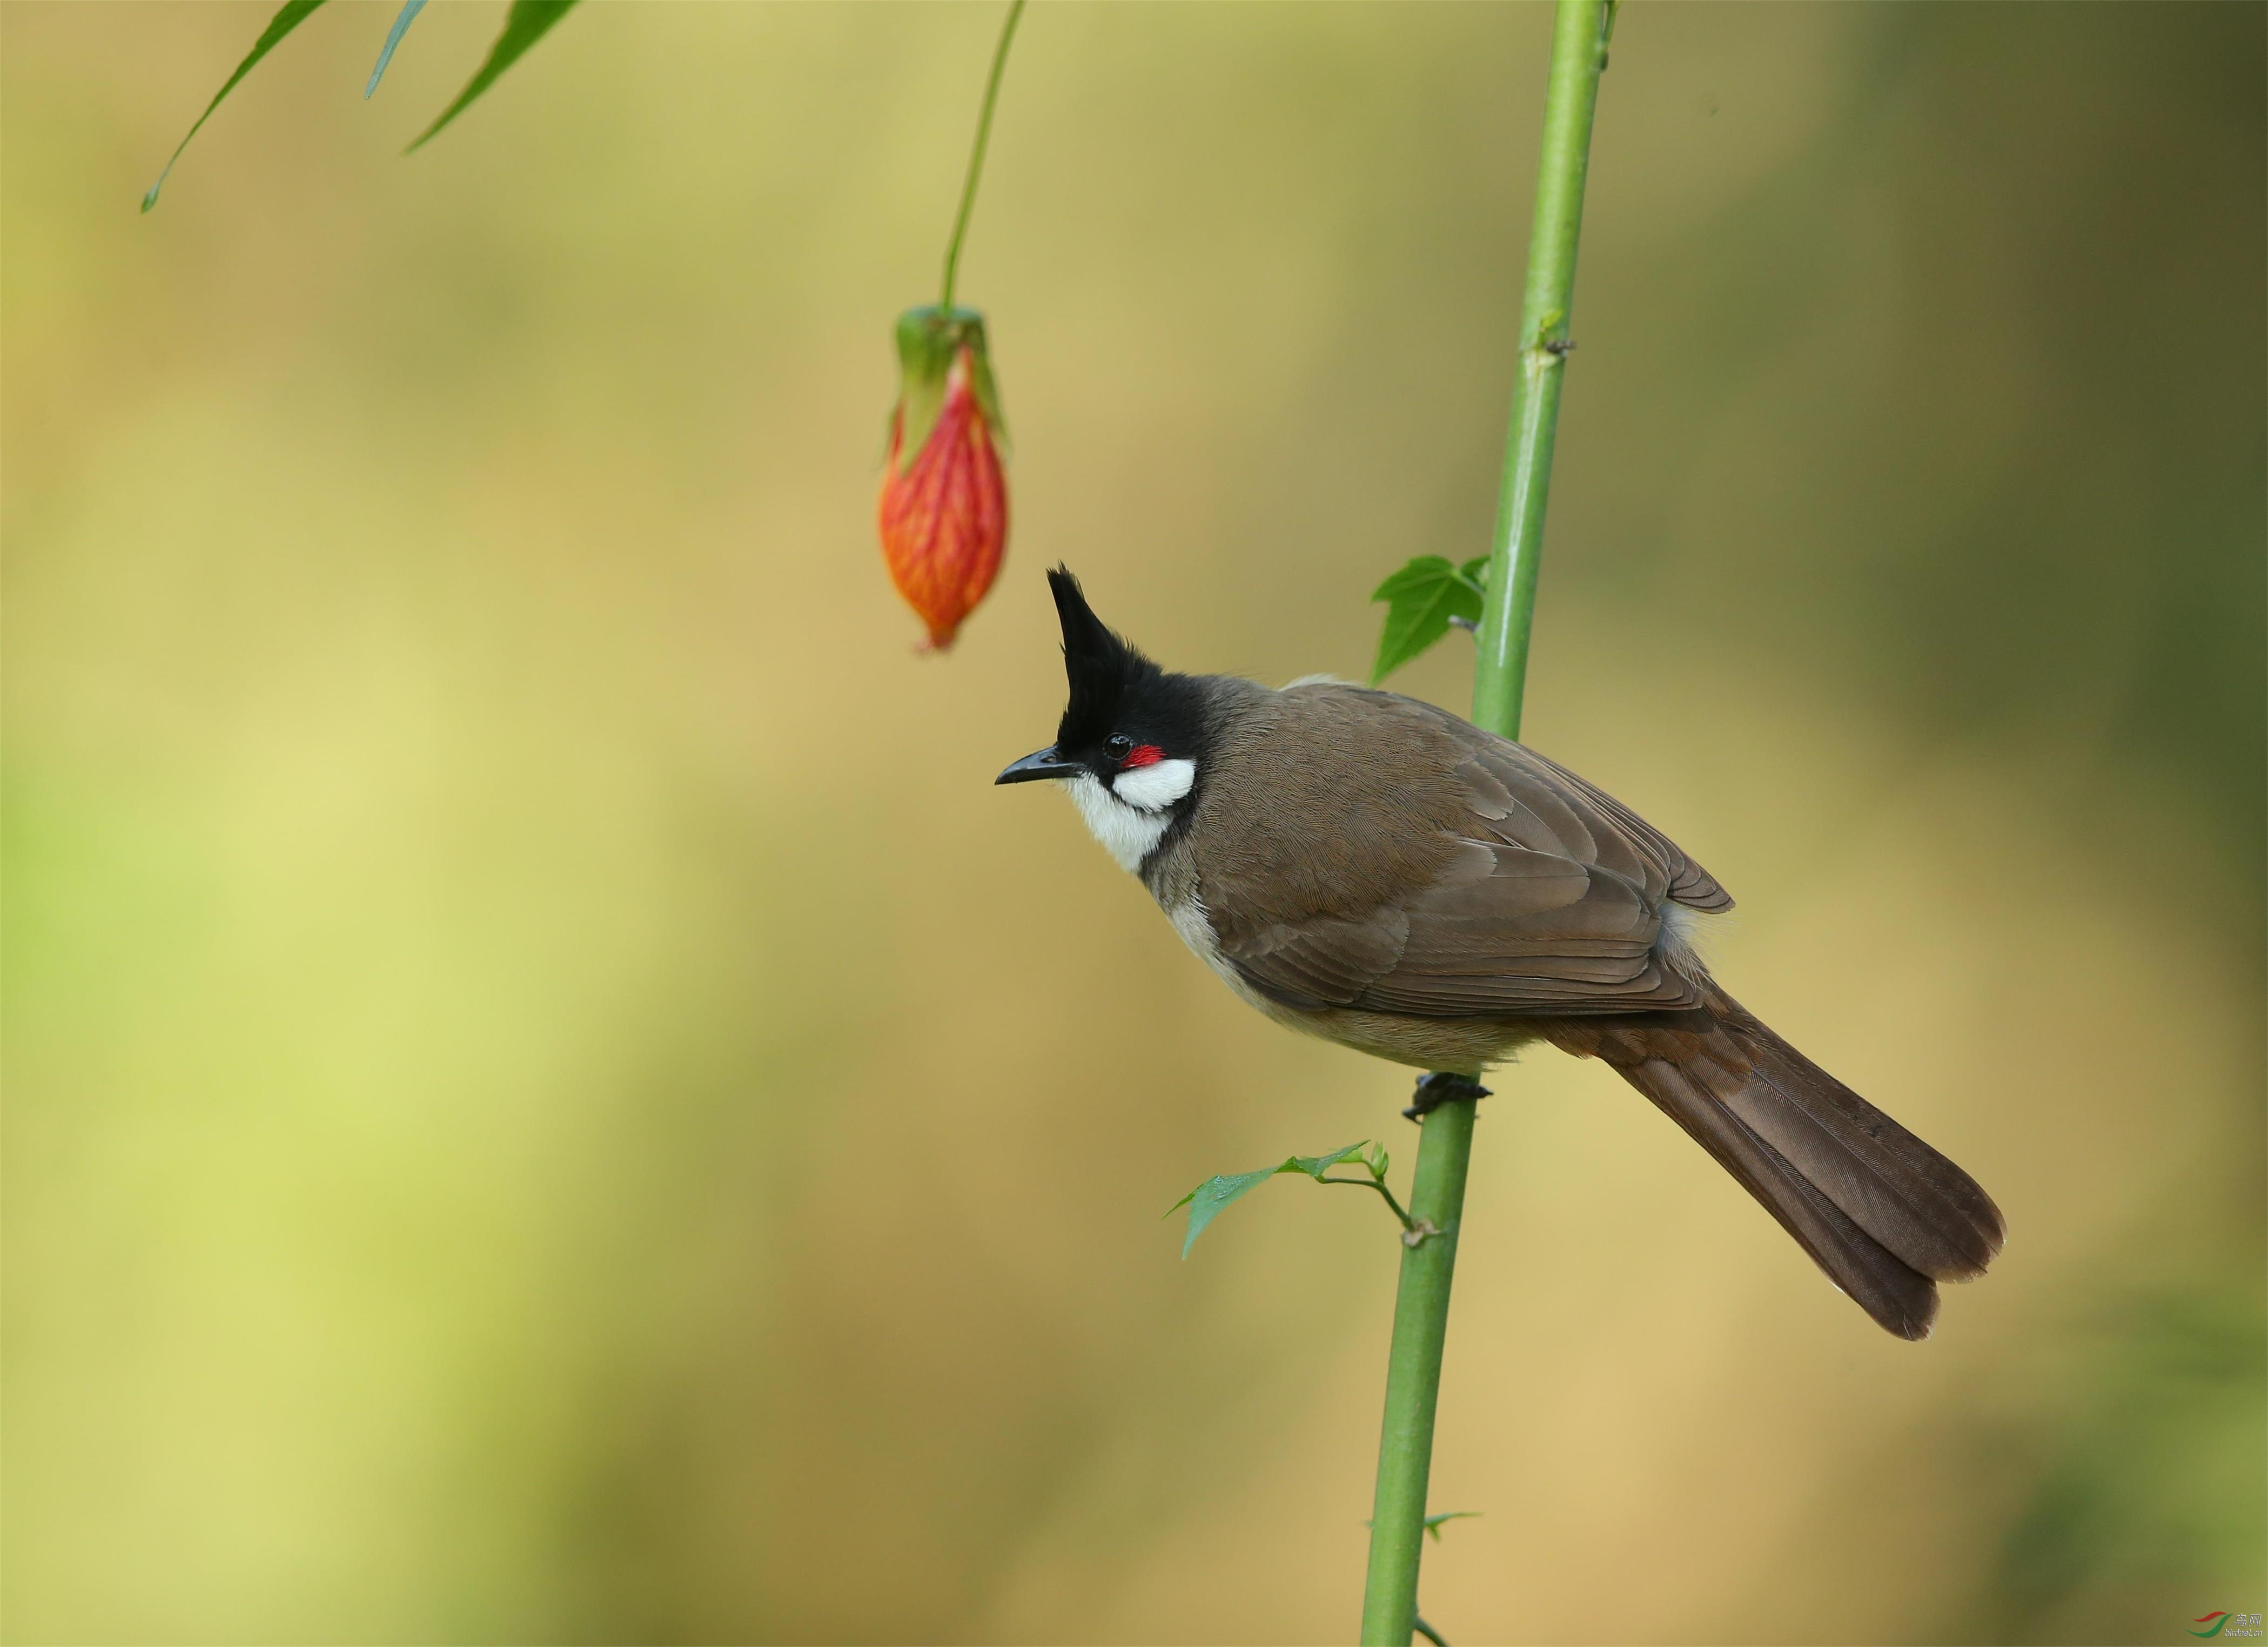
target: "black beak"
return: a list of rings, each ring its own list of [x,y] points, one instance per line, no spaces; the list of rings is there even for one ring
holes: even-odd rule
[[[997,785],[1048,779],[1069,778],[1083,773],[1086,768],[1079,762],[1062,758],[1056,748],[1050,746],[1020,759],[1002,771],[995,780]]]

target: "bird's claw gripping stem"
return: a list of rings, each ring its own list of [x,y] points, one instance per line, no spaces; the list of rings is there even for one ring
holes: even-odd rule
[[[1417,1081],[1412,1104],[1402,1112],[1406,1118],[1421,1123],[1425,1116],[1446,1102],[1478,1099],[1491,1095],[1491,1091],[1471,1077],[1440,1071],[1427,1073]]]

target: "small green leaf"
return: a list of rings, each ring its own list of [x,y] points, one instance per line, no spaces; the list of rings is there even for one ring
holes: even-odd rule
[[[1175,1206],[1189,1205],[1189,1210],[1182,1255],[1185,1260],[1199,1234],[1221,1210],[1278,1172],[1274,1167],[1241,1174],[1218,1175],[1206,1180]]]
[[[1358,1155],[1367,1142],[1366,1139],[1327,1155],[1302,1158],[1293,1157],[1275,1172],[1299,1171],[1320,1181],[1329,1168]]]
[[[1439,555],[1416,557],[1381,583],[1370,599],[1389,605],[1372,676],[1373,685],[1431,647],[1445,635],[1453,616],[1476,622],[1482,613],[1483,590],[1474,576],[1475,562],[1460,569]]]
[[[577,0],[513,0],[502,29],[484,62],[451,105],[405,151],[413,152],[428,142],[489,88],[512,65],[577,4]]]
[[[163,185],[188,144],[225,98],[262,57],[323,4],[326,0],[285,0],[242,60],[177,146],[157,180],[146,190],[140,207],[144,214],[154,207]]]
[[[1185,1205],[1190,1208],[1182,1254],[1184,1260],[1200,1233],[1224,1209],[1271,1177],[1288,1173],[1303,1173],[1320,1181],[1329,1168],[1349,1158],[1363,1148],[1361,1142],[1327,1155],[1289,1158],[1278,1165],[1239,1174],[1215,1175],[1168,1208],[1166,1217]]]
[[[1425,1532],[1437,1542],[1441,1540],[1440,1526],[1450,1519],[1477,1518],[1484,1512],[1464,1511],[1438,1513],[1426,1516],[1423,1523]]]
[[[1439,1542],[1442,1537],[1439,1530],[1441,1524],[1452,1519],[1477,1518],[1484,1513],[1474,1511],[1456,1511],[1431,1514],[1425,1518],[1422,1525],[1425,1532]],[[1366,1518],[1363,1525],[1367,1527],[1374,1525],[1373,1521]]]
[[[399,44],[411,23],[426,4],[427,0],[406,0],[391,27],[365,88],[365,100],[373,95]]]

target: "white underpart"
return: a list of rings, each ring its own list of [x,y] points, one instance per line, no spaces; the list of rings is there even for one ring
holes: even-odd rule
[[[1118,776],[1115,792],[1091,774],[1082,773],[1067,783],[1071,797],[1093,835],[1125,870],[1135,872],[1162,838],[1172,820],[1167,809],[1188,793],[1194,783],[1195,765],[1185,760],[1163,761]]]
[[[1184,942],[1239,997],[1265,1013],[1275,1015],[1279,1010],[1256,992],[1222,954],[1209,914],[1200,897],[1192,894],[1166,911],[1173,927]]]

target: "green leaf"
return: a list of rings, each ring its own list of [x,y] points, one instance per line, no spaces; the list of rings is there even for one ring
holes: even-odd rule
[[[1190,1208],[1182,1254],[1184,1260],[1200,1233],[1220,1211],[1272,1176],[1292,1173],[1302,1173],[1320,1181],[1329,1168],[1359,1154],[1366,1140],[1326,1155],[1288,1158],[1278,1165],[1238,1174],[1215,1175],[1169,1207],[1166,1216],[1185,1205]]]
[[[1432,1513],[1425,1517],[1423,1524],[1425,1532],[1439,1543],[1442,1538],[1440,1530],[1442,1524],[1451,1519],[1477,1518],[1484,1512],[1466,1511]]]
[[[1479,1518],[1484,1512],[1473,1511],[1439,1512],[1426,1516],[1422,1524],[1424,1531],[1437,1542],[1441,1541],[1440,1525],[1451,1519]],[[1364,1524],[1366,1527],[1375,1525],[1371,1519],[1366,1519]]]
[[[214,97],[174,151],[157,180],[147,189],[140,205],[144,214],[154,207],[163,185],[188,144],[225,98],[262,57],[323,4],[326,0],[286,0],[263,30],[250,50]]]
[[[391,27],[365,88],[364,94],[366,100],[374,93],[400,42],[410,24],[423,8],[428,0],[407,0]]]
[[[1182,1256],[1184,1260],[1200,1233],[1220,1211],[1279,1170],[1266,1168],[1241,1174],[1217,1175],[1204,1181],[1167,1212],[1187,1204],[1190,1208]]]
[[[577,0],[513,0],[504,26],[485,62],[451,105],[404,152],[413,152],[428,142],[482,94],[577,4]]]
[[[1453,617],[1477,622],[1482,612],[1483,589],[1475,572],[1486,567],[1485,558],[1458,568],[1440,555],[1417,556],[1381,583],[1370,599],[1389,605],[1371,680],[1373,685],[1431,647],[1445,635]]]
[[[1320,1181],[1329,1169],[1359,1155],[1368,1141],[1364,1140],[1327,1155],[1292,1158],[1274,1171],[1280,1172],[1299,1171]]]

